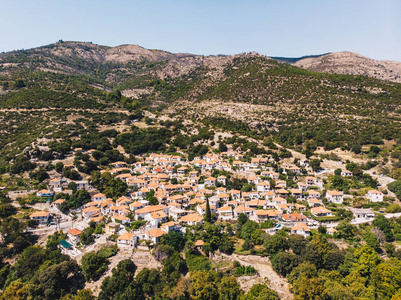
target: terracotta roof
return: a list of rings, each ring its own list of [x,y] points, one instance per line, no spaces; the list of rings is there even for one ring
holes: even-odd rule
[[[204,245],[204,241],[202,240],[198,240],[195,242],[195,246],[203,246]]]
[[[330,190],[332,191],[327,191],[328,194],[334,196],[342,196],[343,194],[343,192],[342,191]]]
[[[49,212],[42,211],[38,211],[33,213],[30,215],[31,218],[36,217],[45,217],[49,215],[51,213]]]
[[[74,236],[78,236],[83,232],[81,231],[80,230],[76,228],[71,228],[73,229],[68,230],[68,234],[69,233]]]
[[[125,233],[123,234],[116,239],[119,240],[128,240],[128,241],[132,240],[132,238],[136,236],[135,234],[131,233]]]
[[[185,216],[183,216],[180,220],[180,221],[185,222],[199,222],[203,220],[202,216],[201,216],[197,213],[192,213],[194,214],[189,214]]]
[[[291,227],[291,230],[296,231],[302,231],[302,230],[306,232],[310,232],[311,231],[309,227],[302,223],[297,223],[296,225]]]
[[[167,234],[167,233],[157,228],[154,228],[146,232],[146,234],[152,237],[160,237],[166,234]]]

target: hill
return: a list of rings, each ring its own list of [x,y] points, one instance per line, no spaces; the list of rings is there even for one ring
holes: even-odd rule
[[[368,58],[355,53],[345,51],[345,52],[328,53],[326,55],[306,57],[293,62],[297,66],[310,70],[320,72],[342,74],[362,75],[374,78],[397,82],[401,82],[401,63],[392,61],[380,61]]]
[[[187,54],[175,54],[158,50],[149,50],[133,45],[110,47],[78,42],[61,42],[28,50],[14,51],[0,55],[0,116],[0,155],[7,155],[6,161],[41,137],[60,139],[77,136],[83,131],[93,128],[97,129],[139,118],[147,111],[168,116],[180,122],[192,121],[193,123],[253,136],[262,139],[269,136],[282,145],[288,147],[304,147],[308,143],[327,148],[359,149],[361,145],[383,143],[383,139],[393,139],[400,138],[399,128],[401,120],[401,84],[358,75],[330,74],[306,70],[253,52],[229,56],[203,56]],[[328,54],[317,58],[308,58],[297,61],[320,59],[334,54]]]

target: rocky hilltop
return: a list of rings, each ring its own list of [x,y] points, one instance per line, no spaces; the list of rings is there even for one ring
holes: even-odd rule
[[[356,53],[346,51],[340,52],[332,53],[316,57],[308,57],[295,62],[296,66],[310,70],[319,72],[343,74],[361,75],[379,79],[397,82],[401,82],[401,62],[389,61],[381,61],[368,58]]]

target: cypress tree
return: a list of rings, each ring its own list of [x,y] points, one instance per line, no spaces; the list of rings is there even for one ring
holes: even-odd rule
[[[210,224],[211,220],[211,212],[209,203],[209,199],[207,198],[206,202],[206,206],[205,219],[204,217],[205,222],[209,222]]]

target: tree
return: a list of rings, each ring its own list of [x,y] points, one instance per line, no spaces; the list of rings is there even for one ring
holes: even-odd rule
[[[384,263],[381,263],[374,267],[371,274],[371,280],[370,285],[375,288],[376,299],[390,299],[401,287],[401,262],[395,258],[391,258]]]
[[[301,277],[312,278],[317,276],[317,270],[315,265],[309,262],[303,262],[303,263],[293,269],[289,275],[287,277],[288,281],[293,285],[297,279]]]
[[[241,291],[240,286],[234,276],[230,276],[226,277],[223,277],[219,285],[219,291],[220,295],[219,296],[219,300],[234,300],[239,299],[240,294],[241,296]]]
[[[82,257],[82,268],[86,280],[97,280],[107,269],[108,262],[107,258],[104,257],[92,251],[86,254]]]
[[[79,291],[75,297],[74,300],[95,300],[96,298],[93,294],[92,290],[88,289],[83,289]]]
[[[68,184],[68,188],[70,191],[71,189],[74,194],[77,190],[77,184],[73,181],[72,181]]]
[[[266,250],[269,255],[273,255],[281,251],[284,251],[289,248],[288,242],[286,238],[286,237],[276,233],[276,234],[270,237],[269,238],[265,245]]]
[[[119,262],[117,266],[112,270],[112,276],[106,277],[102,283],[101,287],[101,291],[99,295],[99,300],[115,299],[119,299],[124,291],[129,287],[130,283],[134,281],[134,274],[137,268],[133,262],[129,259],[127,259]]]
[[[292,234],[288,236],[288,240],[289,246],[296,255],[301,255],[305,250],[309,242],[306,240],[304,236],[296,234]]]
[[[57,162],[55,165],[55,170],[59,173],[61,173],[64,167],[64,164],[61,162]]]
[[[237,218],[239,224],[241,225],[245,224],[248,220],[248,218],[246,214],[242,213],[240,213]]]
[[[181,252],[184,248],[186,240],[185,239],[181,233],[174,231],[168,231],[170,232],[166,235],[163,235],[160,242],[173,248],[177,251]]]
[[[216,275],[214,271],[196,271],[191,276],[192,280],[190,288],[190,292],[192,299],[196,300],[211,299],[218,299],[219,295],[219,291],[216,285],[218,283],[217,280]]]
[[[341,176],[342,170],[339,168],[337,168],[334,173],[336,176]]]
[[[295,254],[284,252],[280,252],[277,254],[273,256],[272,263],[273,269],[279,274],[284,277],[288,275],[292,270],[292,269],[298,265],[299,261],[298,262],[298,258]]]
[[[367,245],[362,245],[354,251],[354,258],[355,258],[353,266],[353,270],[358,271],[360,275],[364,277],[369,276],[372,271],[381,261],[380,257],[377,254],[372,248]]]
[[[17,300],[23,300],[28,299],[28,286],[24,283],[23,283],[19,280],[15,280],[17,281],[12,281],[10,285],[6,288],[3,294],[1,299],[8,300],[8,299]]]
[[[394,244],[390,243],[386,243],[384,246],[386,252],[388,257],[393,257],[394,253],[396,249]]]
[[[312,159],[309,162],[309,164],[312,168],[315,172],[316,171],[320,169],[320,159]]]
[[[321,224],[318,228],[318,232],[321,234],[326,234],[327,232],[327,228],[325,226],[321,226]]]
[[[206,207],[204,221],[210,223],[211,221],[211,212],[210,208],[209,199],[206,199]]]
[[[366,241],[367,245],[373,249],[377,252],[379,251],[380,247],[380,243],[376,236],[371,232],[368,229],[363,235],[363,239]]]
[[[338,238],[342,238],[348,241],[352,241],[355,236],[356,227],[357,226],[353,225],[347,221],[341,221],[336,228],[337,230],[337,236]]]
[[[31,292],[33,298],[38,298],[43,295],[45,299],[49,300],[54,299],[59,299],[63,294],[68,293],[75,293],[78,288],[82,288],[84,286],[82,284],[78,284],[79,282],[83,283],[83,280],[77,280],[81,275],[79,266],[75,260],[67,260],[51,266],[41,271],[39,276],[34,278],[34,282],[37,286],[36,290]]]
[[[384,215],[379,214],[377,215],[376,215],[372,223],[373,226],[376,226],[384,232],[386,239],[387,242],[392,242],[394,241],[394,237],[393,233],[391,229],[391,225],[389,221]]]
[[[94,242],[94,237],[93,235],[94,229],[90,227],[88,227],[83,230],[80,236],[81,243],[84,245],[87,245]]]
[[[14,87],[17,89],[21,88],[26,87],[26,86],[23,80],[21,79],[17,79],[14,84]]]
[[[248,293],[240,298],[242,300],[252,300],[256,299],[261,300],[278,300],[280,299],[277,293],[269,288],[265,285],[261,284],[256,284],[251,287],[251,288]]]
[[[227,148],[226,144],[225,144],[222,142],[220,142],[219,145],[219,150],[220,154],[222,152],[227,152],[228,148]]]

